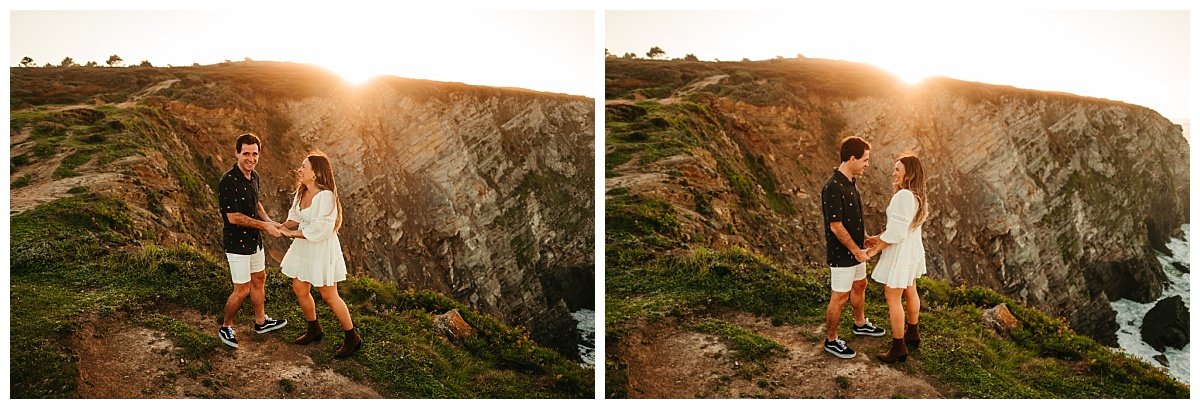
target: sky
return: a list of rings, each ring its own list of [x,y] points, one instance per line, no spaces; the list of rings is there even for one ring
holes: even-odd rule
[[[604,45],[613,54],[632,52],[642,58],[653,45],[663,48],[667,58],[680,58],[690,53],[702,60],[740,61],[744,58],[756,60],[803,55],[807,57],[863,62],[882,68],[913,84],[935,74],[968,81],[1008,85],[1031,89],[1059,91],[1128,102],[1152,108],[1169,119],[1190,118],[1189,11],[1093,11],[899,10],[879,11],[607,11]]]
[[[596,60],[594,11],[497,11],[311,10],[289,11],[263,10],[221,11],[10,11],[10,66],[16,66],[27,55],[39,66],[48,62],[57,65],[67,56],[80,64],[95,60],[100,66],[114,53],[131,65],[146,60],[156,66],[204,64],[250,59],[314,64],[330,70],[357,84],[377,75],[384,75],[492,86],[513,87],[595,97]]]

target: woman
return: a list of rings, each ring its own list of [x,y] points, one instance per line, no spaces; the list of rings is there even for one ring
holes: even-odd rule
[[[882,255],[872,275],[874,280],[883,284],[893,336],[891,348],[886,354],[876,355],[879,360],[889,363],[906,360],[909,346],[914,349],[919,346],[918,326],[920,305],[915,280],[926,273],[925,252],[922,241],[922,225],[928,216],[928,207],[923,170],[920,161],[915,155],[904,155],[894,163],[893,183],[896,190],[886,211],[888,221],[885,231],[870,241],[874,243],[868,255],[872,257],[882,251]],[[907,304],[908,318],[906,322],[905,310],[901,303],[902,295]]]
[[[280,231],[284,236],[296,238],[281,261],[281,268],[284,274],[293,279],[293,289],[308,324],[306,333],[293,342],[302,345],[321,340],[323,333],[316,316],[315,302],[311,294],[311,287],[315,286],[340,323],[345,333],[345,340],[334,358],[346,358],[361,348],[362,340],[354,327],[348,308],[339,295],[336,282],[346,279],[346,268],[337,233],[341,226],[341,208],[329,159],[320,151],[309,154],[297,171],[299,183],[287,220]]]

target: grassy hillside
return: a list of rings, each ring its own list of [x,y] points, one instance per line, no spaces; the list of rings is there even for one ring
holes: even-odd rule
[[[767,370],[765,362],[777,349],[771,340],[742,328],[704,318],[715,309],[732,308],[771,318],[774,324],[822,325],[828,297],[827,271],[786,271],[764,257],[740,248],[712,250],[690,242],[676,209],[667,203],[622,191],[609,191],[606,203],[606,343],[612,352],[622,337],[642,324],[670,317],[682,320],[701,332],[719,334],[735,352],[761,369],[745,373],[752,378]],[[923,308],[921,318],[923,342],[919,353],[900,369],[932,377],[949,396],[971,398],[1188,398],[1190,389],[1142,361],[1103,346],[1070,330],[1065,322],[1047,316],[986,288],[953,287],[937,279],[923,278],[918,282]],[[1009,338],[997,337],[982,323],[981,311],[1003,302],[1023,325]],[[625,397],[626,379],[620,356],[608,355],[606,362],[606,396]],[[870,286],[867,316],[886,319],[887,315],[880,285]],[[849,333],[849,319],[843,319],[841,333]]]
[[[835,60],[813,59],[781,59],[762,61],[732,62],[706,62],[666,61],[608,58],[606,62],[606,99],[634,99],[637,94],[647,98],[663,98],[692,81],[717,75],[729,75],[727,80],[705,87],[701,91],[757,105],[786,105],[801,106],[820,98],[850,98],[884,94],[902,85],[896,77],[882,70],[862,64]]]
[[[164,91],[164,98],[192,103],[208,108],[237,106],[249,107],[255,102],[246,98],[260,97],[297,99],[312,96],[324,95],[346,86],[343,80],[330,72],[308,65],[273,62],[238,62],[210,65],[186,67],[130,67],[10,68],[12,91],[10,106],[13,110],[48,104],[89,104],[99,100],[111,103],[124,101],[149,85],[166,80],[179,79],[181,84]]]
[[[142,240],[124,202],[77,189],[74,194],[11,217],[11,393],[13,398],[68,398],[77,396],[78,357],[69,347],[71,336],[95,317],[115,317],[167,333],[190,363],[187,373],[196,378],[212,377],[210,359],[229,352],[215,337],[216,319],[231,288],[226,264],[212,255],[187,246],[164,247]],[[426,291],[407,291],[367,278],[352,278],[338,286],[367,342],[357,356],[342,362],[332,362],[326,357],[313,355],[314,360],[375,385],[386,398],[498,398],[529,397],[584,398],[592,396],[593,372],[554,352],[533,343],[524,329],[512,328],[441,295]],[[281,339],[293,339],[303,332],[303,319],[294,304],[289,282],[274,268],[269,268],[267,286],[270,312],[293,323],[278,332]],[[479,333],[458,347],[433,333],[431,316],[456,308]],[[213,317],[213,326],[199,331],[172,318],[169,311],[183,309],[194,310]],[[318,301],[318,313],[326,330],[339,328],[328,308]],[[240,317],[250,314],[248,302]]]

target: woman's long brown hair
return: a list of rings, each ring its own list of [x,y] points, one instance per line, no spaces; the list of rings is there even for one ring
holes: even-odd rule
[[[896,190],[903,189],[907,189],[911,191],[917,199],[918,205],[916,216],[910,226],[910,229],[915,229],[920,226],[927,218],[928,214],[928,208],[925,179],[923,168],[918,157],[913,154],[904,154],[897,160],[904,165],[905,174]]]
[[[337,206],[337,217],[334,229],[335,233],[339,231],[342,223],[342,209],[331,165],[329,160],[325,154],[319,150],[315,150],[310,153],[307,158],[314,173],[315,184],[319,189],[332,191],[335,196],[335,202]],[[301,200],[308,189],[305,184],[301,182],[298,185],[296,192],[297,201]]]

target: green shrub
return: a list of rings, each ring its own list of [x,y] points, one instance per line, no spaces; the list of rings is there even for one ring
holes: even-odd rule
[[[30,160],[27,154],[22,154],[14,156],[10,159],[11,170],[14,171],[18,168],[26,165],[30,163]]]
[[[34,156],[41,158],[47,158],[55,155],[57,151],[53,143],[43,140],[38,140],[33,150]]]
[[[93,152],[88,150],[77,150],[63,159],[58,168],[54,171],[52,175],[54,179],[59,179],[78,176],[81,175],[74,170],[79,166],[91,160]]]
[[[15,189],[27,186],[32,183],[32,179],[30,175],[25,175],[18,178],[11,183],[11,189]]]
[[[37,137],[43,137],[60,136],[65,135],[68,129],[65,125],[55,122],[43,121],[38,123],[33,127],[32,136]]]
[[[96,133],[97,134],[90,134],[82,139],[84,143],[95,144],[99,144],[104,143],[108,140],[105,135]]]

